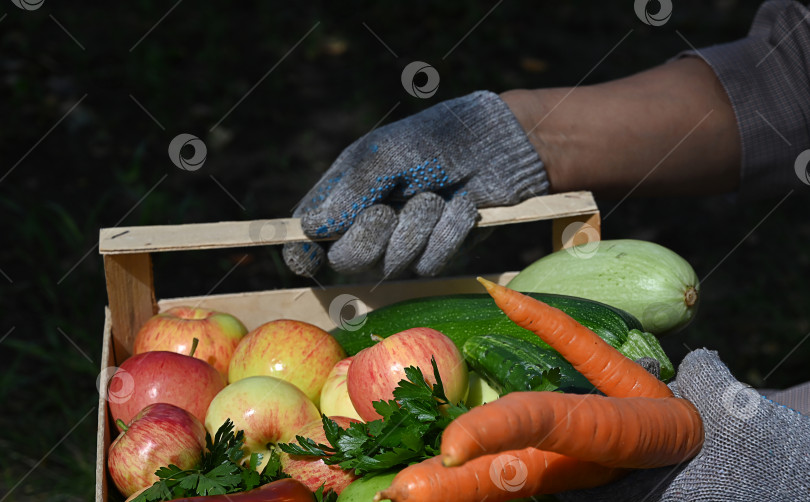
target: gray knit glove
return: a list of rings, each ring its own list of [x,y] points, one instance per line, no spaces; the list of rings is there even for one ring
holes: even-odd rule
[[[676,381],[670,385],[675,394],[694,403],[704,421],[705,443],[696,457],[684,465],[636,471],[621,480],[599,488],[558,494],[560,500],[572,502],[709,501],[737,502],[766,501],[810,501],[810,417],[762,397],[757,392],[734,379],[728,369],[719,359],[716,352],[700,349],[689,353],[679,367]]]
[[[479,91],[460,98],[442,102],[419,113],[373,131],[346,148],[319,181],[301,201],[293,215],[302,218],[303,231],[313,239],[343,234],[330,248],[327,259],[336,272],[351,273],[370,268],[382,259],[382,271],[386,277],[395,276],[410,267],[420,275],[436,275],[458,248],[474,224],[480,207],[515,204],[529,197],[546,193],[548,184],[543,164],[508,106],[493,92]],[[310,276],[324,263],[324,251],[319,244],[308,242],[287,244],[282,251],[286,262],[296,274]]]

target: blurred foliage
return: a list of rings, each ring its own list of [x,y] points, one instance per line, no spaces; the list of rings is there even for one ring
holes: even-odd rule
[[[380,121],[391,122],[437,102],[478,89],[501,90],[594,83],[623,76],[663,62],[683,50],[743,37],[759,2],[720,0],[685,5],[676,2],[673,18],[658,29],[641,24],[628,1],[502,2],[314,2],[283,5],[273,2],[161,2],[142,0],[125,3],[46,4],[28,13],[7,2],[0,12],[0,113],[6,125],[0,131],[0,229],[4,244],[0,249],[0,407],[0,497],[16,500],[87,500],[93,494],[97,395],[94,383],[99,370],[105,288],[102,265],[96,249],[99,227],[284,217],[342,149]],[[754,385],[781,387],[805,380],[810,344],[801,344],[809,330],[809,225],[803,216],[808,196],[794,193],[763,221],[780,200],[741,202],[728,198],[598,201],[604,213],[604,238],[636,237],[660,242],[683,255],[705,279],[700,313],[691,327],[663,341],[677,362],[690,346],[716,347],[738,376]],[[217,293],[315,285],[286,271],[275,247],[242,250],[163,254],[154,260],[158,297],[205,294],[247,253],[247,258],[213,291]],[[473,274],[520,269],[549,251],[549,225],[538,223],[496,229],[496,236],[464,250],[445,275]],[[412,60],[429,61],[442,75],[438,93],[428,100],[412,98],[401,89],[400,72]],[[166,153],[170,140],[184,131],[201,137],[209,149],[201,170],[187,173],[172,165]],[[364,277],[340,277],[326,270],[318,279],[324,283],[356,282]]]

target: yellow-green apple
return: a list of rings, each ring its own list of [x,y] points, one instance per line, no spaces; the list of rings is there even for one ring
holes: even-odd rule
[[[302,390],[317,407],[319,403],[321,389],[332,367],[340,360],[346,357],[344,350],[332,335],[318,327],[302,321],[281,319],[268,322],[249,332],[242,340],[233,354],[229,368],[229,381],[233,383],[243,378],[259,375],[273,376],[292,383]]]
[[[337,362],[331,369],[321,390],[320,399],[320,410],[323,415],[330,416],[340,416],[354,418],[358,420],[362,420],[353,405],[349,396],[347,384],[347,373],[353,357],[347,357]]]
[[[228,375],[228,367],[232,354],[247,331],[242,322],[232,315],[203,308],[179,306],[158,314],[149,319],[136,334],[133,347],[133,355],[149,351],[170,351],[188,355],[192,347],[193,339],[197,338],[199,342],[193,356],[212,364],[226,379]]]
[[[469,371],[469,391],[465,401],[466,406],[471,407],[479,406],[488,402],[491,402],[499,398],[499,394],[477,373],[473,371]]]
[[[205,447],[205,430],[202,423],[186,411],[174,405],[163,403],[156,403],[146,407],[131,420],[128,425],[121,423],[123,431],[109,446],[108,467],[112,480],[121,493],[127,497],[142,489],[151,485],[159,479],[154,472],[161,467],[173,464],[182,469],[190,469],[200,461]]]
[[[321,457],[291,455],[282,451],[280,458],[282,470],[305,485],[311,490],[316,491],[323,483],[325,492],[331,489],[339,495],[344,488],[357,478],[353,470],[344,470],[338,465],[327,465]],[[329,444],[323,429],[322,419],[318,419],[297,430],[291,440],[298,436],[309,438],[320,444]],[[328,417],[336,422],[340,427],[346,429],[353,422],[359,422],[353,418],[338,416]]]
[[[398,472],[389,472],[391,473],[377,475],[370,477],[359,478],[353,482],[342,491],[336,502],[367,502],[372,501],[377,493],[388,488],[391,484]],[[390,499],[382,499],[378,502],[390,502]]]
[[[175,405],[186,410],[202,422],[205,418],[209,403],[226,385],[224,377],[212,366],[203,360],[169,351],[152,351],[132,356],[124,361],[111,378],[108,390],[108,400],[112,417],[127,423],[147,405],[161,402]]]
[[[456,403],[464,400],[468,391],[468,371],[464,358],[451,339],[435,329],[424,327],[415,327],[392,335],[359,352],[354,356],[347,373],[347,386],[352,403],[360,416],[366,421],[370,421],[381,418],[374,408],[372,403],[379,400],[388,401],[393,399],[393,391],[401,380],[407,379],[404,369],[409,366],[414,366],[420,369],[426,381],[432,385],[436,383],[430,358],[435,359],[446,395],[451,402]]]
[[[269,444],[274,445],[279,442],[286,442],[304,425],[318,419],[320,415],[316,406],[301,390],[289,382],[270,376],[254,376],[239,380],[228,385],[212,400],[204,422],[206,428],[212,436],[228,418],[234,423],[234,431],[243,430],[247,453],[267,453]]]

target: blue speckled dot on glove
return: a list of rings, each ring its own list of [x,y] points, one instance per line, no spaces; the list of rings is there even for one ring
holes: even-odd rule
[[[304,233],[313,238],[343,234],[329,249],[328,261],[335,270],[345,273],[362,271],[381,261],[385,276],[395,276],[411,266],[419,275],[436,275],[456,251],[474,224],[479,207],[515,204],[529,197],[546,193],[548,184],[544,167],[525,133],[505,103],[493,92],[479,91],[460,98],[442,102],[419,113],[373,131],[346,148],[320,180],[301,201],[293,216],[301,217]],[[286,263],[298,275],[313,275],[324,262],[324,251],[317,243],[288,243],[283,252]]]

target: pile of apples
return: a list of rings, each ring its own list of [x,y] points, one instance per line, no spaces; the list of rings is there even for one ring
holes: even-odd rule
[[[170,463],[187,470],[197,465],[204,451],[206,430],[212,437],[228,418],[234,423],[234,429],[244,431],[246,459],[253,452],[267,454],[277,443],[295,441],[296,436],[308,437],[319,443],[326,443],[320,415],[326,415],[345,428],[353,421],[368,421],[380,418],[372,406],[373,401],[393,399],[393,390],[405,376],[405,367],[420,366],[428,383],[434,383],[430,360],[434,357],[448,397],[454,402],[463,401],[468,393],[468,369],[461,354],[451,340],[436,329],[416,327],[388,337],[350,358],[330,333],[304,321],[285,319],[270,321],[249,331],[235,316],[202,308],[175,307],[150,319],[136,334],[132,356],[122,363],[108,383],[109,410],[120,433],[110,446],[107,465],[113,482],[124,496],[132,498],[159,479],[153,472]],[[281,453],[282,470],[314,491],[322,485],[339,493],[357,477],[352,473],[313,457],[295,457]],[[195,338],[198,344],[191,355]]]

